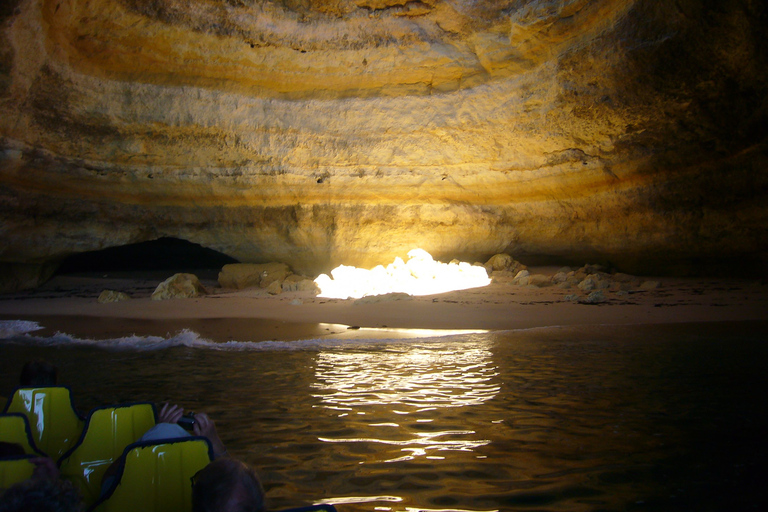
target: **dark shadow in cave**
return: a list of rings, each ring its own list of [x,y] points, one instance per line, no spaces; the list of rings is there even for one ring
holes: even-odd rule
[[[161,271],[165,273],[188,272],[195,273],[202,279],[206,269],[214,275],[226,264],[239,262],[236,259],[209,248],[177,238],[164,237],[160,239],[76,254],[64,258],[56,274],[76,274],[96,272],[100,273],[147,272]]]

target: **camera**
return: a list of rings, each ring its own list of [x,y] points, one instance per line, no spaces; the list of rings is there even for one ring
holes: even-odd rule
[[[177,424],[189,431],[191,431],[196,421],[194,417],[196,413],[192,412],[182,416],[178,421]]]

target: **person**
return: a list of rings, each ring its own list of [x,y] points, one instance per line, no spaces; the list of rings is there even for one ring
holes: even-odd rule
[[[20,373],[19,383],[21,387],[49,387],[57,385],[58,377],[58,371],[57,367],[43,360],[33,360],[25,363]]]
[[[13,457],[21,456],[25,455],[24,448],[20,444],[16,443],[8,442],[4,441],[0,441],[0,458]]]
[[[192,429],[192,434],[178,424],[184,413],[184,409],[176,404],[164,403],[159,411],[156,424],[148,430],[137,441],[144,442],[160,440],[177,439],[193,435],[206,437],[211,443],[214,460],[228,455],[227,449],[218,434],[213,420],[204,413],[194,413],[194,423]],[[113,485],[120,466],[124,463],[122,455],[106,469],[102,478],[101,489],[101,495],[105,495]]]
[[[192,500],[192,506],[193,512],[263,512],[265,508],[265,494],[261,483],[254,470],[244,463],[238,460],[230,458],[221,458],[213,461],[200,471],[193,477]]]
[[[32,478],[16,484],[12,486],[0,495],[0,512],[26,512],[30,511],[41,512],[81,512],[83,508],[80,495],[71,482],[62,480],[40,480]]]
[[[35,466],[32,476],[28,479],[13,485],[4,491],[0,491],[0,512],[80,512],[83,508],[81,496],[77,490],[71,482],[61,479],[59,471],[54,461],[48,457],[37,457],[30,460]]]
[[[193,512],[263,512],[265,508],[265,494],[261,483],[255,471],[243,462],[229,457],[226,447],[219,437],[214,421],[204,413],[198,413],[193,415],[195,422],[192,427],[192,434],[206,437],[210,440],[213,450],[213,460],[193,477],[193,494],[192,498]],[[139,441],[148,441],[183,438],[192,435],[178,424],[184,413],[184,409],[178,405],[165,403],[158,413],[158,422],[144,434]],[[106,471],[102,483],[102,495],[108,492],[113,483],[118,468],[123,460],[118,460]]]
[[[158,415],[158,420],[155,426],[149,429],[138,441],[148,441],[162,439],[171,439],[187,437],[192,435],[177,423],[184,415],[184,409],[178,405],[166,403],[162,405]],[[192,434],[208,438],[212,446],[214,459],[222,457],[227,455],[227,449],[218,434],[214,421],[205,413],[197,413],[193,415],[194,421],[192,428]]]

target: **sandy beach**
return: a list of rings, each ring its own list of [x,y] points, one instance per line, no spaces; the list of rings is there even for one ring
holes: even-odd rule
[[[522,285],[500,279],[486,287],[421,297],[385,296],[351,300],[327,299],[302,291],[272,295],[260,287],[233,291],[218,287],[214,272],[200,276],[210,294],[197,298],[154,301],[149,296],[168,274],[156,273],[58,276],[38,290],[0,296],[0,331],[4,320],[32,320],[46,328],[3,342],[0,363],[0,395],[15,389],[21,364],[35,357],[53,361],[83,412],[100,405],[138,401],[169,402],[212,415],[231,454],[256,469],[267,484],[270,511],[322,501],[336,504],[340,512],[431,510],[513,510],[540,503],[567,510],[635,508],[642,499],[654,510],[703,510],[714,503],[719,510],[758,510],[765,501],[762,483],[743,475],[763,475],[765,456],[762,441],[768,420],[759,405],[766,385],[768,286],[750,280],[643,278],[638,285],[604,288],[604,302],[586,303],[590,292],[576,287]],[[103,289],[122,291],[133,298],[121,302],[98,303]],[[392,338],[445,335],[455,330],[492,331],[423,341]],[[252,342],[216,350],[206,340]],[[533,275],[552,275],[559,269],[531,268]],[[163,339],[123,339],[133,334],[158,336]],[[185,328],[204,338],[185,335],[167,340]],[[49,338],[59,331],[80,339]]]
[[[34,320],[46,328],[36,333],[46,336],[59,332],[90,339],[107,339],[135,334],[165,336],[187,328],[212,341],[296,340],[326,336],[343,337],[392,337],[413,335],[410,329],[457,330],[509,330],[564,325],[635,324],[742,321],[758,321],[768,319],[768,286],[760,281],[696,278],[642,278],[658,281],[655,289],[605,290],[605,301],[597,304],[584,303],[586,293],[574,288],[523,286],[506,282],[495,282],[485,287],[421,297],[370,297],[346,300],[317,297],[308,292],[286,292],[272,296],[263,289],[228,290],[219,288],[214,273],[201,273],[201,280],[210,294],[196,298],[155,301],[150,299],[151,291],[168,275],[144,272],[97,275],[65,275],[56,277],[39,289],[0,296],[0,319]],[[123,291],[131,296],[130,300],[103,304],[96,300],[104,289]],[[532,268],[531,273],[553,275],[557,268]]]

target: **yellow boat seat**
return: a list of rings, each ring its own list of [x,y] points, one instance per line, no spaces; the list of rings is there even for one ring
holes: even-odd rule
[[[35,445],[41,452],[55,460],[59,459],[61,455],[77,442],[83,429],[83,422],[73,406],[70,389],[64,386],[38,388],[18,388],[13,394],[6,407],[5,413],[20,413],[27,416]]]
[[[91,505],[99,497],[104,473],[109,466],[120,457],[127,446],[137,441],[148,430],[156,424],[156,412],[154,404],[147,402],[98,407],[89,412],[83,432],[77,444],[61,457],[58,463],[62,477],[72,481],[79,489],[86,505]]]
[[[207,438],[197,436],[156,442],[141,442],[128,446],[124,452],[124,462],[113,484],[105,494],[90,510],[94,512],[168,512],[192,512],[192,477],[212,460],[212,446]]]
[[[20,413],[9,413],[5,414],[0,414],[0,441],[17,444],[21,446],[25,454],[35,455],[37,456],[42,455],[35,445],[32,436],[29,424],[26,416]]]
[[[39,457],[39,455],[25,455],[21,456],[0,459],[0,490],[6,489],[19,482],[29,479],[32,475],[36,466],[30,460],[34,458]]]

